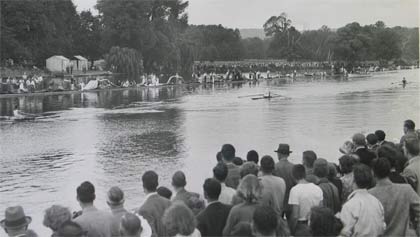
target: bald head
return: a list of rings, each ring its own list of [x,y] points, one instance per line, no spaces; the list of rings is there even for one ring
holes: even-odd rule
[[[142,233],[142,228],[140,219],[134,214],[130,213],[126,213],[121,219],[120,228],[121,236],[134,237],[140,237],[141,231]]]

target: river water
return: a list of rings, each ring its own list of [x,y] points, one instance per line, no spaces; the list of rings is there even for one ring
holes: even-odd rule
[[[42,95],[14,98],[0,98],[0,116],[10,116],[16,103],[24,112],[40,114],[49,112],[47,117],[34,121],[20,122],[0,121],[0,213],[8,206],[20,204],[33,219],[31,227],[43,236],[49,235],[49,230],[42,226],[43,210],[55,203],[69,207],[73,211],[80,209],[76,200],[76,187],[85,180],[90,180],[96,187],[97,198],[96,205],[106,209],[105,199],[106,191],[113,185],[119,185],[126,193],[126,205],[130,210],[139,207],[144,197],[140,176],[147,170],[155,170],[159,175],[161,184],[170,188],[170,176],[177,170],[184,170],[187,176],[187,188],[200,193],[204,179],[211,176],[211,171],[216,162],[215,154],[224,143],[232,143],[236,148],[238,156],[245,158],[249,149],[256,149],[260,155],[275,155],[274,151],[280,143],[289,143],[293,152],[290,158],[295,163],[300,162],[302,152],[308,149],[315,150],[318,156],[336,162],[340,155],[338,148],[356,132],[369,133],[381,128],[386,132],[388,140],[398,141],[402,134],[402,122],[409,118],[420,124],[420,87],[419,70],[409,70],[393,73],[378,74],[369,78],[349,79],[301,79],[293,81],[274,80],[261,82],[257,85],[227,85],[119,90],[60,95]],[[254,100],[243,96],[268,92],[284,95],[289,98],[274,98],[270,100]],[[410,82],[405,89],[397,83],[404,77]]]

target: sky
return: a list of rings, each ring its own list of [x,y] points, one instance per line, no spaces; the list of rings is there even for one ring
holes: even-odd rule
[[[221,24],[226,27],[235,28],[261,28],[267,19],[274,15],[279,15],[283,12],[287,13],[288,17],[292,20],[292,24],[300,30],[319,29],[322,25],[326,25],[331,28],[338,28],[355,21],[359,22],[361,25],[372,24],[381,19],[388,27],[396,26],[419,27],[419,0],[189,0],[189,5],[188,10],[190,24]],[[94,6],[97,0],[73,0],[76,6],[78,11],[90,9],[95,13]]]

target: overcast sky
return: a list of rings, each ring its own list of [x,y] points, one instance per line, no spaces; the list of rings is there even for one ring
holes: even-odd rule
[[[363,25],[368,24],[372,24],[379,20],[384,21],[387,26],[395,26],[397,25],[410,27],[419,26],[419,0],[190,0],[188,11],[190,24],[221,24],[228,27],[237,28],[261,28],[265,21],[272,15],[279,15],[283,12],[286,12],[293,23],[299,30],[318,29],[323,25],[327,25],[331,28],[337,28],[343,26],[348,23],[356,21]],[[96,0],[73,0],[79,11],[89,9],[93,10]]]

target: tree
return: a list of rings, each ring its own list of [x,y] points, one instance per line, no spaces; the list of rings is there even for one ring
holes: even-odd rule
[[[103,56],[104,52],[101,46],[101,42],[102,26],[100,16],[95,16],[89,11],[82,11],[79,16],[79,26],[77,30],[77,35],[76,33],[74,37],[75,45],[75,51],[79,54],[86,56],[87,59],[91,61],[91,66],[93,65],[93,61],[99,59]]]
[[[265,53],[268,47],[267,43],[261,39],[256,37],[252,38],[247,38],[242,40],[242,44],[243,44],[245,52],[244,53],[244,58],[249,59],[262,59],[266,58],[266,54]]]
[[[110,49],[109,53],[105,56],[106,66],[109,69],[114,72],[122,73],[126,74],[129,78],[138,79],[143,72],[143,63],[141,54],[139,54],[137,50],[128,48],[123,48],[116,46]]]
[[[277,16],[273,16],[268,19],[263,26],[266,36],[273,36],[276,34],[280,33],[284,33],[288,30],[292,23],[290,19],[287,18],[287,14],[283,12],[281,15]]]

